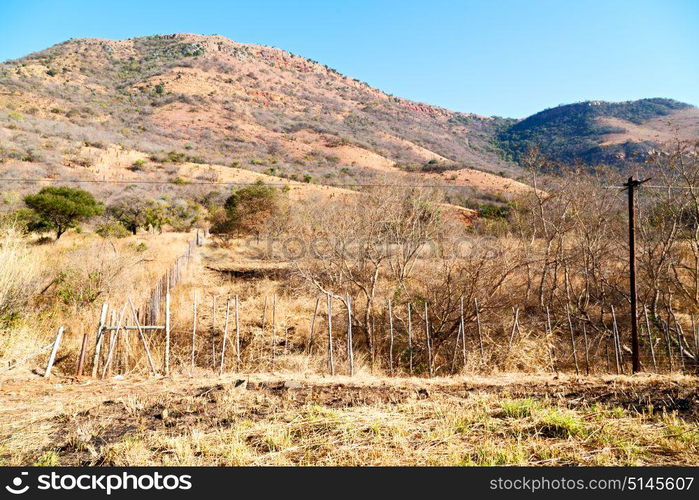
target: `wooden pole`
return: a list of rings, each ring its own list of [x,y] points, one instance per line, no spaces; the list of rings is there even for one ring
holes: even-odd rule
[[[481,358],[481,362],[484,361],[484,346],[482,334],[482,330],[480,317],[479,306],[478,302],[476,298],[474,298],[474,304],[476,316],[477,324],[477,328],[479,341],[479,345]]]
[[[388,299],[388,305],[389,327],[389,357],[390,375],[392,376],[394,373],[394,361],[393,359],[394,341],[393,323],[392,306],[391,299]]]
[[[133,318],[138,329],[138,332],[143,344],[151,370],[153,375],[157,375],[157,371],[154,364],[147,342],[136,313],[133,301],[129,297],[129,303],[132,312]],[[166,299],[167,302],[167,296]],[[117,332],[118,335],[118,329]]]
[[[235,295],[235,331],[236,335],[235,339],[236,347],[236,372],[240,372],[241,363],[240,340],[239,312],[239,299],[238,295]]]
[[[224,326],[224,330],[222,342],[221,347],[221,356],[219,366],[219,375],[223,375],[225,364],[225,353],[227,341],[228,328],[230,307],[230,299],[228,298],[226,302],[226,308]]]
[[[413,373],[413,360],[412,337],[412,330],[411,309],[411,305],[412,304],[408,303],[407,311],[408,321],[408,339],[409,361],[409,373],[412,377]]]
[[[52,348],[47,364],[46,369],[44,375],[45,378],[50,378],[51,372],[64,331],[64,327],[60,326],[58,329]]]
[[[576,376],[579,376],[579,367],[576,347],[572,322],[569,304],[566,304],[566,310],[569,326],[571,343],[576,372]]]
[[[631,325],[632,365],[632,372],[636,373],[641,370],[640,361],[640,353],[638,336],[637,313],[637,297],[636,274],[635,226],[635,215],[634,192],[637,187],[645,181],[634,180],[632,175],[625,184],[628,194],[628,211],[629,233],[629,266],[631,315],[630,319]]]
[[[317,297],[313,314],[310,329],[308,345],[307,350],[307,354],[310,355],[312,354],[313,343],[315,330],[315,326],[316,318],[319,306],[320,298],[321,297]]]
[[[352,309],[351,298],[348,293],[346,298],[348,318],[347,341],[348,360],[349,368],[349,375],[352,376],[354,375],[354,366],[353,345],[352,322]]]
[[[165,351],[164,356],[165,374],[167,377],[170,373],[170,345],[171,341],[170,308],[170,293],[168,290],[165,297]],[[194,351],[194,332],[193,335],[193,343],[192,348]],[[196,308],[196,295],[195,297],[195,310]],[[138,324],[140,333],[142,330]],[[145,337],[144,339],[144,346],[145,344]],[[192,357],[193,359],[193,352]],[[192,366],[193,368],[193,361]]]
[[[650,325],[647,308],[645,303],[643,307],[648,340],[654,369],[657,373],[657,364],[654,346],[653,340],[652,338]]]
[[[195,353],[196,339],[197,317],[197,294],[196,289],[193,293],[193,324],[191,341],[191,345],[190,376],[193,376],[195,363]]]
[[[333,344],[332,327],[332,297],[328,292],[327,297],[327,314],[328,336],[328,344],[327,348],[328,352],[328,363],[330,374],[333,377],[335,373],[334,364]]]
[[[97,332],[94,353],[92,367],[92,377],[96,377],[98,369],[101,346],[104,334],[104,330],[107,314],[108,308],[108,304],[104,303],[102,306]]]

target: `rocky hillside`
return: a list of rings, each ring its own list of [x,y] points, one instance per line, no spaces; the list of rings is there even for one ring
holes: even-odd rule
[[[139,168],[144,173],[166,170],[170,178],[175,178],[179,164],[212,164],[246,169],[303,182],[328,184],[363,183],[382,177],[439,177],[440,182],[467,183],[479,192],[507,190],[518,184],[504,176],[517,176],[517,166],[505,160],[491,139],[504,120],[455,112],[390,96],[357,80],[342,75],[331,68],[275,48],[237,43],[220,36],[175,34],[116,41],[93,39],[70,40],[24,58],[0,64],[0,153],[3,169],[19,176],[66,178],[112,177],[114,167],[130,168],[136,154],[146,155]]]
[[[70,40],[21,59],[0,63],[0,169],[4,179],[119,180],[133,190],[157,190],[143,181],[173,184],[156,188],[160,194],[181,185],[249,178],[250,172],[271,179],[310,185],[367,184],[375,181],[436,183],[468,186],[448,189],[451,202],[502,201],[502,196],[527,188],[516,180],[521,172],[515,161],[529,145],[538,145],[547,155],[561,162],[615,163],[620,165],[642,156],[644,152],[674,136],[671,120],[684,137],[696,137],[699,124],[698,108],[664,98],[622,103],[589,102],[549,109],[521,121],[456,112],[392,96],[323,65],[276,48],[237,43],[220,36],[179,34],[153,36],[117,41],[94,39]],[[8,185],[6,191],[18,192],[35,187],[27,182]],[[93,185],[108,195],[123,188]]]
[[[621,166],[634,162],[642,161],[649,151],[677,137],[683,139],[699,139],[699,108],[670,99],[654,98],[615,103],[600,101],[591,101],[561,106],[543,111],[505,127],[496,135],[500,145],[515,161],[529,146],[537,146],[549,159],[569,164],[579,161],[589,165],[610,164]]]

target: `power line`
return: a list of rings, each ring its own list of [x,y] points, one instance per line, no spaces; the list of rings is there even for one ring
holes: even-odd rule
[[[0,178],[0,182],[32,183],[37,182],[74,183],[132,185],[144,184],[157,185],[171,185],[176,186],[199,185],[244,186],[254,185],[258,182],[214,181],[185,181],[179,183],[168,180],[161,181],[157,180],[94,180],[84,179],[80,180],[72,179],[30,178]],[[309,185],[319,187],[336,187],[340,188],[355,187],[384,187],[407,188],[475,188],[476,186],[468,184],[400,184],[372,183],[340,183],[326,184],[304,183],[297,181],[286,182],[264,183],[265,185],[277,187]],[[699,187],[663,185],[643,185],[644,189],[684,189],[699,189]],[[603,189],[617,189],[622,190],[626,189],[626,185],[603,185]],[[521,182],[514,179],[510,179],[515,182]]]
[[[76,180],[60,179],[38,178],[0,178],[0,182],[12,182],[23,183],[44,182],[67,183],[106,184],[133,185],[143,184],[158,185],[171,185],[176,186],[199,185],[245,186],[258,184],[256,182],[242,182],[230,181],[226,182],[218,181],[184,181],[181,183],[170,181],[146,180],[129,181],[127,180]],[[410,188],[443,188],[476,187],[468,184],[403,184],[349,183],[320,184],[304,183],[296,181],[292,181],[294,184],[281,182],[271,183],[263,183],[268,186],[282,187],[287,186],[305,186],[307,185],[319,187],[387,187]]]
[[[650,188],[651,189],[695,189],[699,190],[699,186],[695,187],[687,186],[682,186],[660,185],[645,185],[644,183],[643,188],[646,189]],[[606,185],[608,186],[601,186],[606,189],[616,189],[623,190],[627,189],[627,185]]]

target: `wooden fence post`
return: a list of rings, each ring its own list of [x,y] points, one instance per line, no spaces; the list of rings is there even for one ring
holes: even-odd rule
[[[623,372],[623,359],[621,356],[621,351],[619,337],[618,328],[616,320],[615,310],[612,304],[611,308],[613,323],[613,329],[612,331],[614,343],[616,370],[617,375]]]
[[[83,333],[83,339],[82,337],[81,347],[76,370],[76,376],[82,376],[86,354],[88,335],[87,333]]]
[[[650,325],[647,308],[645,304],[643,306],[647,333],[649,345],[650,350],[654,369],[657,373],[657,363],[656,358],[655,351],[652,338]],[[693,325],[694,323],[694,316],[692,316]]]
[[[424,310],[425,314],[425,330],[426,344],[428,356],[428,368],[429,376],[432,377],[433,373],[433,365],[431,344],[430,337],[429,325],[428,304],[426,301]]]
[[[216,360],[217,358],[215,336],[216,330],[215,322],[216,324],[216,297],[214,294],[212,297],[212,319],[211,336],[212,358],[212,370],[216,371]]]
[[[389,333],[390,337],[389,342],[389,357],[390,375],[393,376],[394,374],[394,362],[393,358],[394,342],[393,319],[392,310],[392,306],[391,299],[388,299],[388,304],[389,326]]]
[[[353,346],[352,323],[352,311],[351,298],[348,293],[346,298],[348,318],[347,343],[348,356],[349,372],[350,376],[354,376],[354,365]]]
[[[451,372],[452,376],[455,373],[457,353],[458,353],[459,347],[462,331],[460,322],[457,326],[457,335],[455,339],[455,342],[452,357],[451,368]]]
[[[467,363],[466,344],[465,333],[464,310],[464,300],[461,296],[460,305],[460,322],[462,345],[462,357],[463,367],[465,368]]]
[[[586,374],[586,375],[590,375],[590,371],[589,350],[588,339],[586,330],[586,326],[585,322],[582,323],[583,333],[584,344],[585,352]]]
[[[194,369],[195,365],[195,351],[196,339],[197,317],[197,293],[196,289],[193,293],[193,323],[191,343],[191,349],[190,372],[190,376],[194,377],[193,376]]]
[[[684,337],[682,328],[678,321],[674,312],[670,308],[675,328],[678,345],[679,354],[680,354],[681,366],[683,373],[685,370],[685,362],[683,342],[683,337]]]
[[[474,296],[474,305],[476,316],[477,324],[477,328],[479,341],[479,345],[481,358],[481,362],[485,361],[484,360],[484,346],[482,334],[482,330],[480,316],[479,305],[477,300]]]
[[[513,322],[508,347],[508,351],[511,351],[514,338],[516,333],[519,333],[518,316],[519,318],[519,306],[516,306],[513,310]]]
[[[327,312],[328,334],[328,362],[330,374],[333,377],[335,372],[334,367],[333,342],[332,331],[332,297],[328,292],[327,297]]]
[[[55,361],[56,356],[64,331],[64,327],[60,326],[58,329],[48,361],[46,369],[44,375],[45,379],[50,377],[52,368]]]
[[[171,339],[170,324],[170,292],[168,291],[165,298],[165,354],[164,352],[165,376],[169,375],[170,371],[170,343]],[[140,325],[138,325],[139,329],[140,331]],[[144,346],[145,344],[145,338],[144,340]]]
[[[131,298],[129,298],[129,302],[134,320],[144,347],[147,357],[149,365],[151,369],[153,375],[157,375],[157,371],[150,352],[147,341],[144,334],[142,329]],[[166,350],[169,349],[169,344]],[[169,351],[167,355],[169,356]]]
[[[553,334],[549,306],[546,306],[546,322],[545,326],[546,334],[546,339],[548,346],[548,351],[552,370],[557,374],[557,369],[555,359],[553,343],[550,338]]]
[[[236,346],[236,372],[240,371],[241,362],[240,341],[239,315],[239,298],[237,294],[235,297],[235,326],[236,338],[235,342]]]
[[[407,307],[408,325],[408,339],[409,361],[409,372],[412,377],[413,374],[413,360],[412,337],[412,328],[411,309],[411,305],[409,302]]]
[[[226,309],[224,325],[224,332],[221,347],[221,355],[219,367],[219,375],[223,374],[225,363],[225,354],[227,339],[228,328],[229,318],[230,300],[228,297],[226,304]]]
[[[104,334],[104,330],[107,314],[108,308],[108,304],[104,303],[102,306],[97,332],[93,360],[92,373],[92,377],[96,377],[98,369],[101,346]]]
[[[115,330],[110,330],[110,339],[109,348],[106,361],[103,368],[101,377],[104,378],[107,374],[113,358],[113,353],[116,343],[116,339],[121,329],[124,316],[126,312],[127,304],[123,305],[121,312],[115,325]]]
[[[271,359],[272,369],[276,368],[275,367],[276,359],[276,294],[273,295],[272,320],[272,338],[271,355]]]
[[[314,335],[315,331],[315,323],[319,305],[320,297],[317,297],[313,314],[311,324],[307,352],[308,355],[311,355],[313,346]]]
[[[576,372],[576,376],[579,376],[579,367],[577,353],[576,345],[574,336],[574,332],[572,322],[570,311],[569,303],[566,303],[566,312],[569,326],[571,343]]]

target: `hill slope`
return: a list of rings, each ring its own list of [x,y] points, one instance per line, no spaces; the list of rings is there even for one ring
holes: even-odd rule
[[[501,147],[516,159],[530,146],[538,146],[545,155],[556,161],[569,164],[579,161],[589,165],[597,165],[603,163],[619,165],[643,160],[648,151],[676,137],[686,139],[699,138],[699,108],[670,99],[655,98],[616,103],[600,101],[591,101],[561,106],[540,112],[503,129],[497,136]]]
[[[393,97],[315,62],[275,48],[237,43],[220,36],[173,34],[116,41],[92,39],[71,40],[26,57],[0,64],[0,128],[4,159],[16,162],[8,167],[17,174],[48,175],[57,178],[88,175],[77,167],[90,167],[90,148],[118,145],[125,150],[146,153],[157,166],[185,161],[240,167],[281,177],[324,183],[364,183],[375,177],[398,177],[437,173],[446,182],[473,178],[478,190],[508,190],[515,184],[501,174],[515,175],[518,167],[503,160],[491,138],[503,120],[457,112]],[[500,173],[488,176],[483,170]]]

